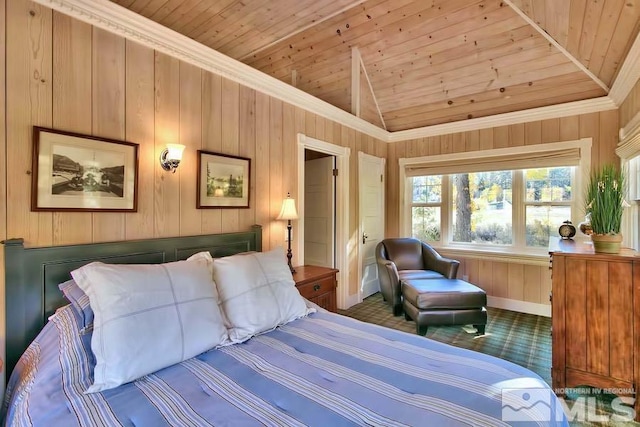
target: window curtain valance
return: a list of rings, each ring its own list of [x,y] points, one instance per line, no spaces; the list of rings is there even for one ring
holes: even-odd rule
[[[512,170],[566,166],[578,166],[581,158],[581,148],[576,146],[562,148],[551,146],[549,150],[538,150],[530,152],[525,152],[518,150],[518,152],[504,152],[506,149],[492,150],[485,152],[477,152],[479,156],[469,155],[472,153],[465,153],[461,156],[438,156],[432,159],[427,158],[418,163],[408,163],[404,165],[406,177],[481,172],[504,170]]]

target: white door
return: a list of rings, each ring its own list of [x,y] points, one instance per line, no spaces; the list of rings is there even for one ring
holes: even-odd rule
[[[335,225],[334,216],[335,209],[334,196],[334,178],[333,174],[334,164],[334,156],[329,156],[305,161],[304,234],[304,264],[330,267],[334,267],[334,229]]]
[[[360,300],[379,291],[379,283],[374,248],[384,237],[384,213],[385,159],[373,156],[360,152],[359,157],[359,228],[359,241],[360,247],[359,256],[361,275]]]

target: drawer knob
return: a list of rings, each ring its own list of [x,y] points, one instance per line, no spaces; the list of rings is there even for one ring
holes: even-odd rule
[[[316,291],[320,290],[321,286],[319,284],[315,284],[313,288],[314,291]]]

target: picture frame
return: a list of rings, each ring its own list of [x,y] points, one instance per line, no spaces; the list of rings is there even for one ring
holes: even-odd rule
[[[196,208],[203,209],[249,208],[250,194],[250,173],[251,159],[247,158],[202,150],[198,150],[198,166]]]
[[[138,144],[117,140],[34,126],[33,133],[32,184],[31,211],[96,212],[137,212]]]

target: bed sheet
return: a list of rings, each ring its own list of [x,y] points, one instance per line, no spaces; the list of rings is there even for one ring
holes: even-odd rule
[[[356,425],[395,426],[433,425],[437,426],[568,425],[560,404],[544,381],[533,372],[512,363],[486,355],[436,342],[422,337],[365,323],[336,314],[320,311],[239,344],[210,351],[112,390],[90,394],[83,393],[91,383],[91,367],[94,362],[90,349],[90,334],[80,334],[78,313],[68,306],[54,315],[20,360],[7,387],[3,415],[8,426],[154,426],[352,426]]]

